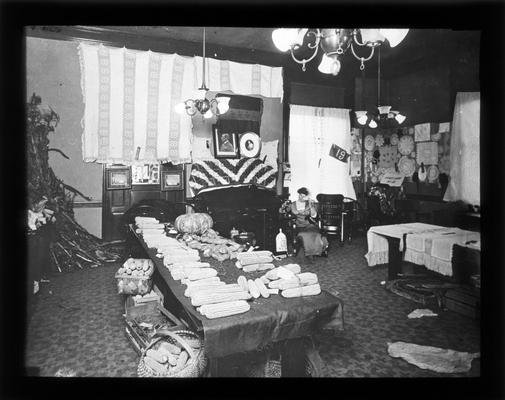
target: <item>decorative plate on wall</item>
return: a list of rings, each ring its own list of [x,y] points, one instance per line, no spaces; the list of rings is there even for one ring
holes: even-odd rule
[[[374,149],[375,145],[375,140],[373,136],[371,135],[367,135],[365,138],[364,146],[366,151],[371,151]]]
[[[432,165],[428,167],[427,174],[428,181],[431,183],[436,182],[439,176],[439,170],[437,166],[436,165]]]
[[[375,145],[379,147],[384,145],[384,138],[382,134],[377,134],[375,138]]]
[[[240,139],[240,153],[242,157],[252,158],[257,157],[260,153],[261,146],[261,142],[259,137],[256,133],[252,132],[247,132],[242,135]]]
[[[412,175],[415,171],[416,166],[415,161],[416,160],[406,157],[408,156],[403,156],[400,160],[398,164],[399,171],[406,176],[412,176]]]
[[[398,135],[395,133],[393,133],[390,138],[390,144],[394,146],[398,144],[399,140]]]
[[[412,136],[404,135],[400,138],[398,145],[398,151],[403,155],[407,155],[411,153],[414,149],[414,141]]]

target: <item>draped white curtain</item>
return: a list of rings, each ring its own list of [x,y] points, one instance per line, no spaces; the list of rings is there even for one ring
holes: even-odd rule
[[[298,196],[297,191],[300,187],[307,187],[313,200],[319,193],[332,194],[340,194],[356,200],[356,196],[350,175],[350,157],[345,163],[329,155],[331,146],[335,144],[349,153],[351,145],[351,131],[349,115],[349,110],[295,105],[290,105],[289,135],[289,160],[291,168],[290,197],[293,201]]]
[[[444,201],[455,201],[460,200],[473,205],[480,205],[480,162],[479,153],[480,149],[479,145],[480,125],[480,92],[459,92],[456,97],[453,119],[450,149],[450,178],[447,190],[444,196]]]
[[[82,120],[83,131],[82,142],[84,162],[119,163],[128,165],[137,162],[171,162],[175,164],[191,161],[192,120],[189,116],[177,114],[174,109],[176,104],[186,99],[195,98],[195,93],[201,84],[202,57],[183,57],[176,54],[167,54],[80,43],[78,47],[81,70],[81,84],[85,106],[84,116]],[[243,95],[257,94],[267,97],[283,97],[282,68],[275,68],[254,64],[245,64],[221,60],[207,59],[208,74],[207,85],[214,91],[229,91]]]

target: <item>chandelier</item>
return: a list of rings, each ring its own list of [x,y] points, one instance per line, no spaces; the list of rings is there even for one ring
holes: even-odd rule
[[[202,69],[202,86],[198,89],[194,99],[189,99],[179,103],[175,106],[175,110],[178,114],[182,114],[185,111],[189,116],[193,116],[198,112],[206,119],[211,118],[215,115],[221,115],[225,113],[229,110],[229,104],[230,98],[224,96],[215,98],[210,100],[206,98],[206,94],[209,89],[207,88],[205,80],[206,78],[206,66],[205,43],[205,28],[203,28],[203,46]]]
[[[390,47],[395,47],[403,40],[410,29],[317,29],[297,28],[281,28],[275,29],[272,33],[272,39],[275,45],[280,51],[285,52],[289,50],[294,61],[302,66],[302,70],[306,71],[306,64],[314,59],[318,53],[320,47],[324,53],[321,62],[318,67],[319,71],[326,74],[338,75],[341,67],[340,59],[350,48],[351,52],[356,59],[360,61],[360,69],[364,70],[366,61],[372,59],[376,47],[380,46],[387,40],[389,43]],[[306,36],[312,40],[306,45],[308,49],[313,50],[312,54],[307,58],[299,60],[295,55],[295,51],[302,48]],[[360,47],[368,48],[369,52],[365,57],[360,55],[355,51]]]
[[[392,107],[388,105],[381,105],[380,90],[380,49],[379,47],[378,64],[378,76],[377,80],[378,90],[378,103],[376,112],[358,111],[355,112],[358,124],[363,125],[361,126],[367,125],[371,128],[376,128],[380,125],[388,122],[386,121],[395,121],[399,124],[401,124],[405,121],[406,117],[399,112],[395,110],[391,110]]]

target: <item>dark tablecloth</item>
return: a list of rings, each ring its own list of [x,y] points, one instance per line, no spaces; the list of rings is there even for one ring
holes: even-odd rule
[[[283,340],[308,336],[323,328],[329,328],[337,330],[343,330],[343,301],[324,290],[320,295],[295,298],[284,298],[279,295],[272,295],[268,298],[260,298],[249,301],[251,308],[247,313],[215,319],[209,319],[199,314],[191,304],[190,299],[184,296],[185,285],[173,279],[168,269],[163,264],[163,259],[156,257],[156,249],[149,249],[140,235],[134,234],[156,266],[156,272],[162,279],[171,293],[177,300],[191,320],[192,328],[203,334],[206,352],[209,357],[223,357],[229,355],[258,349],[271,343]],[[244,273],[235,266],[233,261],[228,260],[222,263],[210,258],[201,260],[209,263],[218,271],[218,275],[225,283],[235,283],[240,274],[252,279],[263,275],[266,271],[251,273]],[[276,265],[287,264],[288,260],[283,262],[275,262]],[[302,268],[302,272],[309,272],[307,268]],[[165,288],[161,287],[162,293]]]

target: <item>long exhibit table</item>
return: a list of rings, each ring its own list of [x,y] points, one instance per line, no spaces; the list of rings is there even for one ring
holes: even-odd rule
[[[225,357],[262,349],[271,344],[283,342],[282,371],[283,376],[302,376],[304,372],[302,364],[303,352],[300,351],[301,341],[322,329],[344,330],[343,306],[342,300],[324,290],[319,295],[294,298],[285,298],[280,295],[272,295],[268,298],[262,297],[249,301],[251,308],[246,313],[213,319],[209,319],[197,312],[190,299],[184,295],[186,286],[179,281],[173,279],[168,268],[163,263],[163,259],[157,257],[157,250],[146,245],[141,235],[136,233],[134,227],[130,225],[131,233],[143,248],[150,259],[154,262],[155,268],[153,280],[164,296],[165,307],[185,321],[191,329],[199,333],[203,338],[207,356],[211,361],[211,367],[216,375],[219,360]],[[246,273],[236,267],[233,261],[227,260],[221,263],[211,258],[205,258],[218,273],[219,278],[226,283],[236,283],[238,276],[243,275],[250,279],[254,279],[264,274],[266,271]]]

